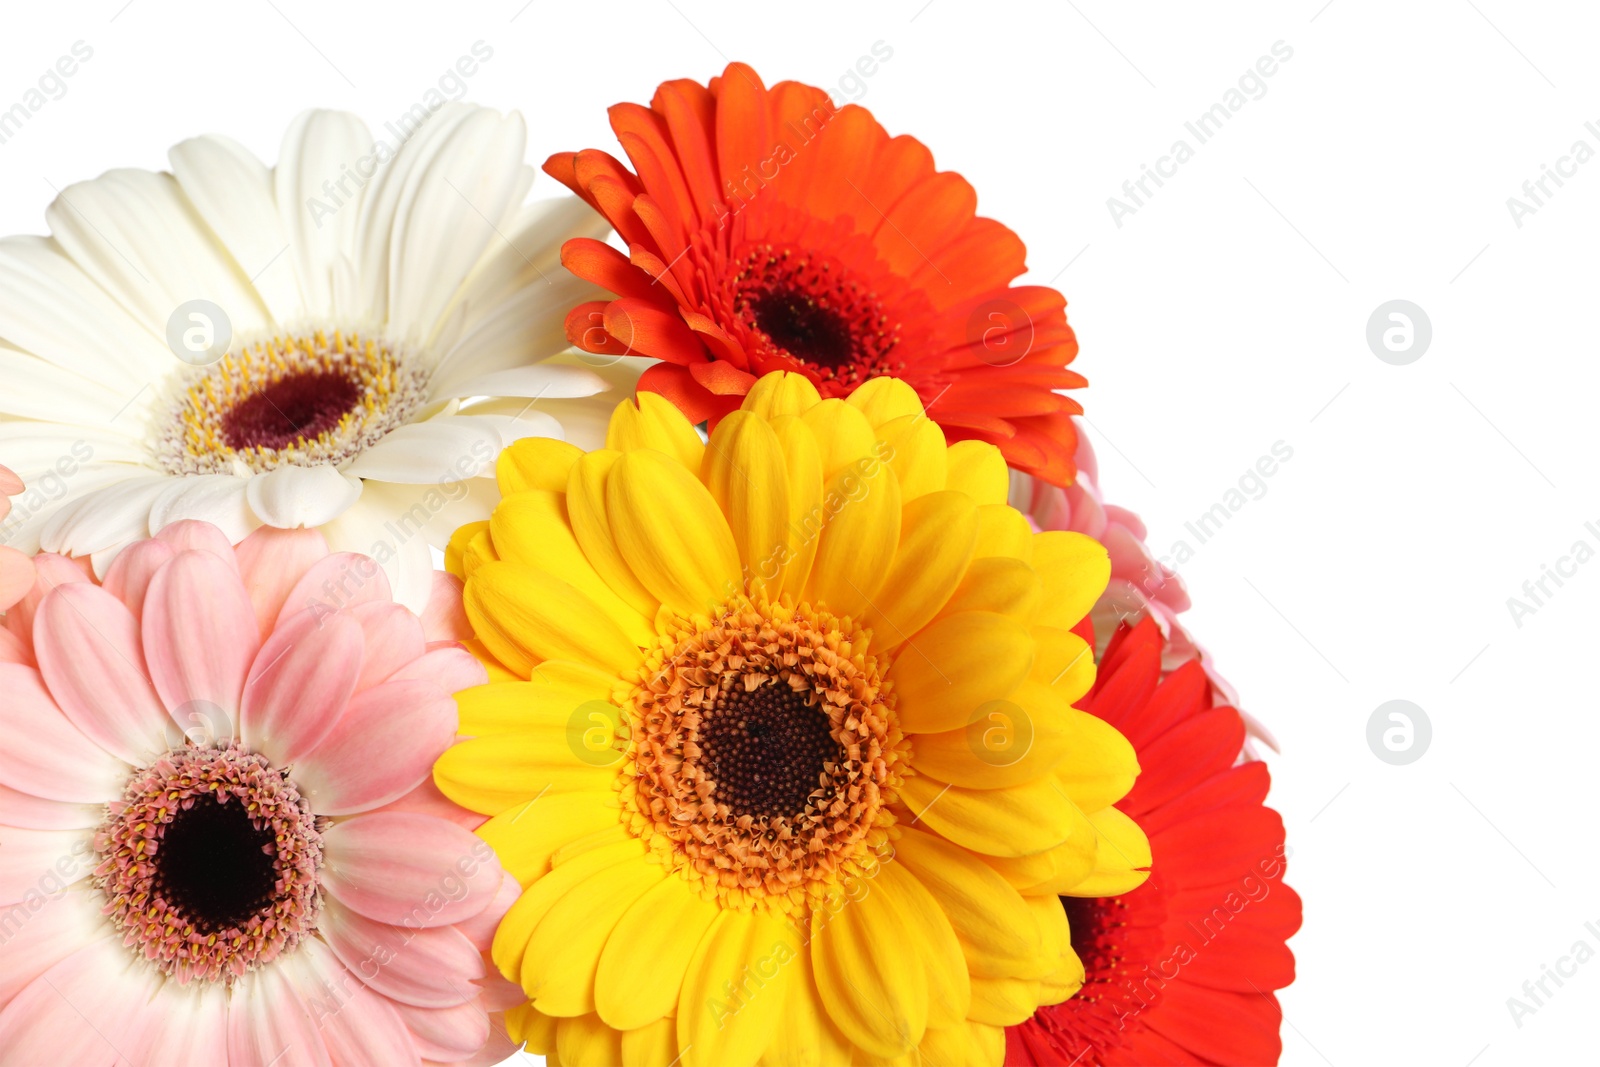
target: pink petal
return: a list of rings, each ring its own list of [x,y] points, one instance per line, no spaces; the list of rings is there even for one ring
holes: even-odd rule
[[[394,674],[390,680],[395,681],[414,679],[433,681],[448,693],[457,693],[464,689],[488,683],[488,674],[483,665],[462,647],[454,644],[430,650],[420,658]]]
[[[431,1062],[458,1065],[483,1050],[492,1035],[490,1020],[484,1009],[474,1000],[453,1007],[441,1009],[420,1008],[400,1003],[394,1003],[395,1010],[410,1032],[412,1041],[424,1058]],[[510,1048],[497,1058],[483,1061],[489,1063],[499,1063],[511,1055],[515,1048]]]
[[[491,847],[468,831],[439,819],[408,813],[370,813],[337,823],[324,834],[324,881],[330,894],[358,913],[381,922],[423,928],[456,923],[481,912],[497,895],[502,881],[502,869]]]
[[[184,519],[161,528],[154,538],[169,545],[177,552],[194,551],[208,552],[222,559],[238,574],[239,566],[233,546],[226,535],[215,525],[200,520]]]
[[[282,529],[262,526],[244,539],[235,550],[241,573],[255,609],[261,635],[264,641],[282,611],[290,592],[309,569],[329,553],[325,537],[315,529]]]
[[[223,986],[199,981],[184,987],[169,981],[162,989],[152,1008],[159,1012],[160,1023],[152,1037],[145,1063],[165,1067],[213,1067],[228,1064],[228,993]]]
[[[138,623],[123,603],[95,585],[82,582],[60,585],[40,603],[34,626],[35,653],[44,679],[62,710],[80,730],[104,749],[137,766],[171,747],[177,735],[146,670]]]
[[[162,540],[150,539],[135,543],[119,553],[107,572],[101,587],[126,604],[135,618],[141,617],[143,605],[150,583],[159,569],[176,556],[176,549]]]
[[[487,820],[485,816],[458,806],[441,792],[430,774],[413,789],[399,798],[377,810],[410,812],[428,815],[448,821],[469,831],[474,831]]]
[[[84,887],[32,897],[10,909],[6,926],[7,935],[0,958],[0,1006],[7,1003],[40,975],[64,959],[98,939],[111,936],[112,931],[100,915],[98,894]]]
[[[105,806],[83,803],[71,803],[47,799],[0,784],[0,811],[8,825],[20,828],[49,830],[90,829],[98,826],[105,818]]]
[[[481,951],[487,951],[490,947],[497,928],[501,920],[520,896],[523,890],[517,879],[508,872],[504,872],[500,888],[495,897],[482,912],[460,923],[457,927]]]
[[[463,584],[460,578],[446,572],[436,571],[428,605],[422,616],[425,632],[429,641],[449,640],[456,641],[470,639],[473,634],[465,613],[463,603]]]
[[[291,765],[313,748],[335,727],[353,693],[361,670],[364,640],[360,625],[346,613],[324,615],[306,609],[274,629],[253,663],[244,689],[240,719],[240,736],[245,744],[278,765]]]
[[[203,716],[214,716],[217,708],[233,722],[238,720],[240,697],[247,673],[260,647],[260,637],[252,606],[234,565],[207,551],[185,551],[155,575],[148,591],[143,630],[145,651],[154,685],[180,725],[187,725],[188,711],[199,710]]]
[[[20,791],[50,800],[78,803],[102,804],[119,798],[132,767],[89,739],[63,712],[52,699],[37,671],[17,664],[0,664],[0,691],[6,694],[6,711],[0,715],[0,783]]]
[[[349,612],[361,625],[365,635],[365,654],[358,689],[366,689],[387,680],[398,670],[423,656],[427,648],[421,621],[403,606],[387,601],[377,601],[358,605]]]
[[[25,490],[24,482],[13,471],[0,465],[0,497],[9,497],[21,494]],[[4,507],[9,510],[10,501],[6,501],[0,507]],[[5,512],[0,512],[1,516]]]
[[[5,856],[5,863],[0,865],[0,906],[13,905],[34,897],[48,896],[87,877],[95,866],[92,831],[88,829],[56,830],[36,830],[0,825],[0,854]]]
[[[313,940],[303,943],[300,953],[306,959],[312,975],[301,987],[321,1033],[333,1067],[369,1067],[373,1065],[420,1065],[420,1055],[392,1002],[373,992],[345,968],[323,944]]]
[[[45,597],[59,585],[92,581],[75,562],[53,553],[42,553],[33,558],[36,574],[34,584],[25,595],[6,610],[4,620],[6,627],[28,652],[31,661],[33,653],[33,628],[38,607]]]
[[[0,662],[33,666],[31,650],[22,640],[8,629],[0,628]]]
[[[317,814],[338,815],[370,810],[401,797],[429,776],[434,762],[453,743],[459,715],[453,698],[428,681],[389,682],[355,694],[332,731],[315,748],[296,763],[294,778]]]
[[[333,1067],[316,1018],[301,991],[313,982],[312,973],[300,951],[269,966],[249,973],[234,987],[228,1017],[227,1064],[271,1064],[275,1067]],[[302,942],[302,948],[309,948],[315,941]],[[337,1011],[336,1004],[326,1010]]]
[[[451,1007],[474,999],[479,991],[473,983],[484,976],[484,963],[472,941],[451,925],[418,930],[401,928],[369,920],[334,901],[328,901],[320,926],[321,934],[347,968],[379,994],[407,1004],[429,1008]]]
[[[35,582],[35,571],[33,562],[28,556],[9,546],[0,546],[0,611],[7,609],[25,596]]]
[[[8,1064],[70,1064],[74,1067],[117,1067],[147,1063],[146,1049],[160,1015],[149,1003],[161,985],[161,976],[112,939],[103,939],[83,948],[50,967],[12,999],[0,1014],[0,1045]]]
[[[337,611],[350,608],[362,603],[392,600],[388,579],[381,566],[367,556],[351,552],[339,552],[322,558],[304,573],[287,594],[277,619],[280,623],[287,617],[303,609],[312,608],[321,611]]]

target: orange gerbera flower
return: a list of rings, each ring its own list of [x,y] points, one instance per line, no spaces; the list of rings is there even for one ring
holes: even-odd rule
[[[909,136],[890,137],[865,108],[834,105],[824,90],[788,81],[767,89],[752,69],[736,62],[707,86],[686,79],[663,83],[648,107],[623,103],[610,108],[611,124],[634,170],[600,149],[553,155],[544,168],[602,212],[630,248],[628,257],[595,239],[572,239],[563,248],[563,262],[573,273],[612,290],[616,298],[579,305],[566,320],[570,341],[589,352],[644,355],[664,361],[646,370],[639,387],[665,395],[695,420],[714,423],[733,409],[760,375],[780,369],[804,374],[825,397],[845,396],[869,379],[890,374],[910,382],[950,440],[978,439],[998,445],[1010,465],[1062,486],[1073,479],[1077,403],[1054,390],[1087,384],[1067,367],[1078,351],[1060,293],[1048,287],[1010,285],[1025,269],[1023,241],[999,222],[975,216],[976,193],[959,174],[936,171],[929,149]]]

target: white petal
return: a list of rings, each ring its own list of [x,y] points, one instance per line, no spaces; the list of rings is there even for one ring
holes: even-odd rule
[[[85,494],[60,508],[40,531],[40,545],[47,551],[78,556],[106,554],[105,566],[109,566],[110,557],[131,542],[150,536],[149,516],[153,501],[171,485],[170,475],[146,474],[129,478]],[[103,568],[97,563],[97,574],[103,575]]]
[[[463,409],[463,414],[490,422],[499,433],[501,449],[525,437],[538,436],[565,440],[565,432],[562,423],[549,413],[533,409],[531,401],[515,398],[502,398],[471,405]],[[564,402],[559,410],[566,411],[566,404],[576,402]]]
[[[148,459],[148,450],[143,443],[111,426],[69,422],[40,422],[16,419],[0,421],[0,458],[27,484],[51,469],[63,474],[86,463],[140,463]]]
[[[101,381],[91,380],[38,357],[0,343],[0,379],[6,386],[0,393],[0,413],[18,418],[95,424],[109,423],[129,407],[130,392],[119,392]],[[134,425],[138,420],[129,420],[125,425]]]
[[[33,475],[24,494],[13,499],[14,508],[6,523],[0,524],[0,541],[22,552],[31,554],[40,550],[40,539],[44,529],[64,507],[90,494],[132,479],[141,479],[153,473],[147,467],[122,463],[90,464],[74,469],[69,467],[70,474],[64,476],[54,469]]]
[[[306,310],[310,315],[327,319],[335,313],[335,275],[352,256],[353,236],[365,193],[358,183],[364,164],[371,164],[375,140],[362,121],[349,113],[313,109],[300,115],[285,134],[274,174],[275,199]]]
[[[247,149],[229,138],[214,135],[190,139],[170,149],[169,160],[181,187],[206,222],[247,274],[277,323],[303,318],[304,310],[287,237],[278,214],[271,170]]]
[[[347,551],[361,553],[379,561],[391,586],[392,598],[420,616],[427,606],[433,583],[433,561],[424,527],[433,515],[424,502],[422,511],[408,514],[404,508],[364,493],[358,504],[321,529],[332,552]],[[435,487],[399,487],[410,489],[425,498],[428,492],[437,493]]]
[[[445,348],[433,375],[435,395],[448,396],[457,385],[499,371],[538,363],[570,347],[564,328],[565,316],[577,304],[604,296],[604,291],[558,267],[547,273],[549,281],[534,281],[475,318],[452,343]]]
[[[494,397],[556,398],[586,397],[607,390],[609,386],[603,378],[583,368],[544,363],[493,372],[452,387],[446,392],[433,392],[433,399],[481,396]]]
[[[512,225],[505,231],[510,241],[492,245],[463,288],[463,301],[480,315],[523,289],[554,282],[558,274],[566,274],[560,263],[560,251],[565,242],[575,237],[589,237],[603,240],[610,232],[609,224],[583,200],[562,190],[560,195],[525,204],[519,210]]]
[[[120,169],[66,188],[45,213],[53,234],[77,264],[158,337],[165,339],[168,320],[185,303],[201,298],[218,306],[227,317],[235,336],[264,329],[270,320],[245,271],[211,235],[171,175],[132,169]]]
[[[149,523],[153,535],[172,523],[187,519],[201,520],[218,527],[231,543],[237,544],[262,523],[246,500],[250,478],[228,474],[206,475],[194,475],[173,479],[174,484],[156,499],[151,509]]]
[[[396,529],[406,533],[421,528],[422,537],[431,546],[445,546],[455,531],[465,524],[488,519],[501,497],[493,477],[479,477],[452,483],[425,486],[369,481],[364,484],[363,504],[369,502],[392,518]]]
[[[285,466],[250,478],[246,491],[248,503],[263,524],[280,528],[317,527],[342,514],[354,504],[361,495],[360,479],[347,476],[330,466],[305,467]]]
[[[348,475],[411,484],[439,483],[474,477],[493,464],[503,446],[497,428],[486,420],[457,416],[442,416],[401,426],[361,453],[345,469]]]
[[[0,239],[0,338],[57,366],[130,396],[154,377],[176,370],[179,364],[165,343],[164,324],[157,330],[130,315],[71,260],[54,241],[33,235]]]

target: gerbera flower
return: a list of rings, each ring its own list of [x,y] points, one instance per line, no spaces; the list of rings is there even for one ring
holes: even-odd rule
[[[1075,951],[1087,969],[1083,989],[1067,1002],[1043,1008],[1025,1024],[1007,1030],[1007,1065],[1270,1064],[1279,1059],[1281,1011],[1272,992],[1294,980],[1294,959],[1284,941],[1301,926],[1301,900],[1282,881],[1285,865],[1284,827],[1278,814],[1263,804],[1271,780],[1264,762],[1236,762],[1246,731],[1238,711],[1215,703],[1213,688],[1195,659],[1163,676],[1161,665],[1167,642],[1152,618],[1122,628],[1110,642],[1085,709],[1115,726],[1134,744],[1142,769],[1138,783],[1117,806],[1148,831],[1154,860],[1149,880],[1137,888],[1093,899],[1063,898]]]
[[[1074,533],[1035,533],[1005,501],[1006,465],[992,445],[946,442],[905,382],[877,379],[844,399],[822,399],[804,375],[771,374],[703,442],[685,415],[648,391],[615,411],[605,450],[587,453],[547,439],[518,442],[498,462],[503,499],[488,523],[460,530],[446,559],[466,576],[465,609],[490,661],[491,684],[461,694],[463,742],[440,758],[434,777],[447,797],[493,818],[479,831],[525,888],[496,933],[494,960],[531,1000],[507,1019],[513,1036],[565,1063],[715,1064],[859,1062],[922,1051],[939,1062],[1001,1059],[1002,1027],[1070,994],[1080,982],[1057,892],[1123,892],[1140,883],[1148,856],[1142,831],[1112,807],[1138,771],[1128,744],[1100,720],[1070,708],[1093,678],[1090,650],[1071,630],[1103,588],[1108,564],[1101,546]]]
[[[41,555],[38,585],[6,615],[0,637],[0,824],[0,1043],[6,1063],[175,1065],[469,1062],[510,1054],[503,1033],[492,1041],[490,1011],[504,1006],[503,984],[481,954],[516,888],[472,828],[479,820],[444,800],[431,785],[428,770],[457,733],[453,691],[483,681],[483,667],[460,647],[459,582],[442,575],[425,621],[392,601],[384,574],[369,557],[331,553],[318,531],[257,530],[235,549],[215,526],[186,520],[126,549],[97,584],[84,561]]]
[[[647,372],[640,385],[670,398],[694,420],[714,422],[733,409],[759,376],[778,369],[801,373],[826,397],[845,397],[866,381],[885,375],[908,380],[949,438],[997,444],[1010,465],[1063,485],[1072,479],[1075,401],[1054,391],[1086,384],[1067,367],[1078,351],[1061,295],[1050,287],[1010,285],[1025,270],[1023,242],[1001,223],[975,216],[976,193],[959,174],[936,171],[929,149],[909,136],[890,137],[865,109],[852,104],[837,109],[823,90],[787,81],[768,90],[749,66],[733,63],[707,87],[685,79],[662,84],[648,107],[621,103],[610,110],[611,124],[634,170],[599,149],[553,155],[544,168],[602,212],[629,247],[627,257],[596,240],[574,239],[562,251],[567,268],[616,294],[614,299],[582,304],[567,319],[568,338],[589,352],[641,354],[664,361]]]
[[[292,528],[323,525],[332,546],[376,555],[401,602],[420,612],[430,590],[429,539],[441,546],[454,526],[489,510],[474,479],[509,440],[531,433],[560,435],[560,425],[534,402],[593,394],[603,383],[579,367],[540,364],[565,346],[560,320],[591,288],[559,267],[557,248],[569,236],[604,233],[604,225],[573,197],[524,203],[536,171],[524,163],[525,127],[520,115],[449,104],[396,144],[376,139],[357,118],[340,112],[308,112],[288,129],[275,170],[224,136],[197,137],[171,150],[172,174],[125,169],[65,189],[46,214],[53,236],[0,240],[0,456],[30,485],[54,479],[62,490],[39,497],[15,543],[93,559],[100,575],[118,549],[180,518],[209,520],[236,542],[258,525]]]
[[[1236,690],[1216,667],[1214,658],[1194,639],[1180,618],[1192,605],[1182,577],[1149,547],[1147,527],[1136,513],[1107,502],[1099,486],[1098,461],[1089,437],[1079,429],[1076,459],[1078,475],[1071,487],[1059,488],[1020,472],[1012,472],[1010,502],[1027,515],[1039,530],[1075,530],[1106,545],[1111,562],[1111,576],[1106,589],[1090,613],[1097,651],[1100,655],[1123,622],[1132,623],[1148,617],[1154,621],[1164,637],[1163,670],[1171,671],[1191,660],[1199,660],[1221,703],[1237,708],[1247,724],[1246,756],[1255,759],[1257,739],[1276,752],[1278,743],[1263,723],[1241,708]]]
[[[19,600],[33,584],[35,575],[33,563],[27,555],[9,546],[0,545],[0,611],[4,611]],[[8,468],[0,467],[0,527],[4,524],[12,508],[10,497],[23,491],[23,483]]]

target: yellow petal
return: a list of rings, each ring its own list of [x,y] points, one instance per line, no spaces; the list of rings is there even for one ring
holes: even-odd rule
[[[599,959],[595,990],[596,1009],[603,1020],[618,1029],[631,1030],[657,1022],[675,1009],[686,972],[700,941],[719,913],[717,906],[698,895],[681,876],[672,875],[661,881],[635,902],[616,925]]]
[[[607,613],[632,642],[641,646],[654,637],[651,621],[621,598],[591,565],[577,541],[567,517],[566,493],[543,490],[533,490],[506,497],[493,511],[490,522],[490,536],[499,559],[544,571],[572,585]]]
[[[614,411],[607,429],[606,448],[626,452],[649,449],[674,457],[685,469],[696,473],[700,470],[704,445],[696,429],[675,405],[659,394],[640,391],[633,400],[620,403]]]
[[[680,1050],[677,1044],[675,1018],[661,1018],[650,1024],[622,1033],[620,1050],[622,1067],[667,1067],[680,1059]]]
[[[614,791],[549,795],[502,810],[477,829],[476,834],[493,847],[504,869],[526,887],[550,870],[552,856],[569,842],[614,827],[621,830],[620,808]]]
[[[622,1034],[606,1026],[595,1015],[558,1019],[555,1055],[549,1058],[551,1067],[615,1067],[623,1062]]]
[[[1039,981],[1005,978],[973,978],[972,984],[971,1020],[997,1027],[1017,1025],[1031,1017],[1040,1003]]]
[[[899,541],[892,565],[861,621],[877,635],[874,647],[887,649],[899,644],[925,626],[939,613],[964,577],[978,533],[977,511],[963,494],[941,491],[921,496],[903,505]]]
[[[988,1067],[1002,1062],[1005,1051],[1005,1035],[1003,1027],[964,1022],[957,1026],[939,1030],[930,1029],[919,1047],[923,1067]]]
[[[1009,472],[1003,456],[997,447],[989,443],[971,440],[958,442],[950,446],[947,453],[947,488],[967,493],[976,505],[1005,505],[1009,490]]]
[[[823,608],[841,617],[860,618],[885,578],[899,543],[902,505],[897,478],[889,468],[877,464],[870,479],[861,478],[852,467],[830,482],[822,504],[828,516],[821,534],[804,599],[813,606]]]
[[[933,895],[962,945],[968,968],[973,975],[1037,977],[1044,971],[1036,944],[1038,937],[1036,921],[1023,896],[991,867],[974,854],[942,838],[907,826],[895,843],[895,857]]]
[[[979,853],[980,859],[1002,876],[1009,885],[1025,893],[1034,887],[1048,880],[1054,872],[1055,866],[1051,851],[1018,857],[998,857]],[[1082,821],[1087,825],[1085,817]]]
[[[891,862],[880,865],[873,889],[884,896],[887,903],[905,922],[911,931],[910,946],[918,957],[915,965],[926,973],[928,985],[928,1027],[954,1026],[966,1019],[970,1000],[969,971],[965,953],[950,920],[935,897],[906,866]]]
[[[652,596],[625,563],[617,547],[606,509],[606,487],[613,467],[622,454],[614,451],[596,451],[584,455],[573,467],[567,487],[568,518],[576,537],[588,560],[603,580],[627,602],[647,618],[654,619],[660,601]]]
[[[1053,1004],[1065,1001],[1080,989],[1086,977],[1082,962],[1072,947],[1070,927],[1058,896],[1051,894],[1027,897],[1028,905],[1038,923],[1040,957],[1056,960],[1056,966],[1039,979],[1039,987],[1040,1004]]]
[[[785,415],[772,418],[771,425],[783,451],[786,463],[790,521],[788,531],[789,553],[783,569],[781,590],[798,597],[805,588],[827,516],[823,504],[822,462],[815,435],[797,416]]]
[[[918,771],[958,786],[979,789],[997,789],[1035,780],[1057,769],[1079,736],[1073,730],[1071,717],[1085,714],[1071,708],[1044,685],[1029,678],[1006,698],[988,702],[975,709],[965,727],[917,737],[915,756]]]
[[[1070,823],[1065,840],[1044,854],[1051,864],[1051,870],[1032,886],[1019,887],[1025,896],[1044,894],[1058,896],[1084,881],[1094,870],[1098,861],[1099,837],[1092,822],[1076,805],[1070,805]]]
[[[460,717],[459,733],[466,738],[516,732],[551,724],[567,725],[578,708],[592,701],[609,701],[617,680],[585,666],[564,661],[548,661],[535,669],[532,681],[495,682],[461,691],[455,695]]]
[[[849,404],[863,413],[874,429],[898,418],[909,416],[925,418],[923,406],[915,390],[905,380],[889,377],[878,377],[870,379],[855,390],[848,399]]]
[[[976,709],[994,700],[1005,698],[1027,677],[1034,659],[1034,643],[1026,627],[1012,618],[988,612],[968,612],[940,618],[909,639],[897,654],[888,674],[897,695],[896,705],[903,730],[913,733],[939,732],[965,726]]]
[[[1034,536],[1033,557],[1034,566],[1044,584],[1044,595],[1037,621],[1041,625],[1070,629],[1085,617],[1106,588],[1110,575],[1110,560],[1105,547],[1086,535],[1064,531],[1048,531]]]
[[[890,450],[885,457],[900,479],[904,498],[909,501],[926,494],[946,489],[947,446],[944,435],[937,423],[919,413],[894,419],[875,428],[879,438]]]
[[[604,789],[615,779],[625,743],[614,739],[599,753],[584,746],[583,727],[563,721],[530,727],[522,732],[482,737],[457,743],[441,755],[434,768],[435,780],[444,794],[471,810],[501,811],[546,794],[582,792]]]
[[[564,1017],[595,1012],[596,968],[607,940],[625,913],[654,886],[669,876],[661,866],[645,861],[613,865],[597,871],[552,906],[532,931],[521,974],[524,991],[539,1011]]]
[[[779,416],[800,414],[822,401],[814,384],[803,375],[792,372],[775,372],[761,377],[750,389],[741,405],[741,410],[752,412],[770,420]]]
[[[1054,773],[1074,802],[1084,811],[1091,812],[1106,808],[1123,798],[1132,787],[1139,770],[1136,754],[1132,746],[1116,728],[1095,716],[1069,707],[1064,713],[1063,730],[1069,737],[1062,759],[1055,767]]]
[[[627,452],[615,465],[606,484],[606,509],[621,556],[646,589],[668,608],[686,615],[711,613],[741,589],[739,555],[728,522],[707,489],[695,475],[656,451]]]
[[[447,572],[464,579],[463,557],[468,544],[479,534],[488,530],[488,520],[483,520],[465,524],[454,531],[449,540],[445,552],[445,568]]]
[[[1042,595],[1042,584],[1030,564],[1019,559],[1001,556],[989,556],[972,560],[960,583],[939,614],[952,614],[964,611],[990,611],[1006,615],[1025,623],[1032,621]]]
[[[604,611],[571,585],[543,571],[498,561],[484,564],[467,580],[463,604],[476,635],[497,658],[521,677],[529,677],[534,666],[544,659],[574,659],[620,673],[635,667],[640,659],[639,649]]]
[[[788,985],[786,1002],[775,1027],[772,1043],[763,1055],[761,1062],[768,1067],[828,1067],[853,1062],[851,1045],[829,1018],[817,988],[809,950],[802,949],[788,965],[796,971]]]
[[[548,1056],[555,1048],[557,1020],[538,1012],[528,1001],[505,1012],[505,1019],[508,1036],[516,1043],[525,1043],[527,1052]]]
[[[974,554],[976,558],[995,556],[1009,557],[1032,562],[1035,536],[1026,518],[1009,505],[989,504],[979,506],[980,528],[979,542]]]
[[[529,939],[538,924],[553,906],[595,873],[610,866],[625,863],[645,866],[646,847],[638,840],[630,837],[600,848],[593,849],[555,867],[526,888],[502,919],[495,933],[491,953],[495,965],[508,980],[519,983],[525,964]]]
[[[722,910],[700,941],[686,972],[678,1005],[677,1034],[686,1067],[753,1067],[767,1048],[786,999],[787,985],[795,975],[789,964],[801,949],[797,933],[791,925],[762,913]]]
[[[742,410],[727,415],[711,435],[704,461],[704,483],[728,520],[743,566],[749,592],[764,589],[776,596],[789,551],[790,495],[784,450],[768,421]]]
[[[958,844],[986,855],[1017,856],[1043,852],[1063,842],[1077,823],[1076,810],[1057,783],[1047,778],[1009,788],[994,790],[974,790],[945,784],[923,774],[902,782],[901,798],[920,823]]]
[[[1098,851],[1096,867],[1088,877],[1067,889],[1058,890],[1063,895],[1082,897],[1098,897],[1113,896],[1128,892],[1140,885],[1148,878],[1151,855],[1149,843],[1144,831],[1128,816],[1115,808],[1108,807],[1088,815],[1098,837]]]
[[[824,911],[814,912],[810,948],[819,994],[833,1023],[854,1044],[874,1056],[894,1058],[914,1047],[926,1031],[928,1007],[928,976],[913,964],[917,957],[906,943],[911,931],[905,921],[888,906],[884,896],[869,885],[859,900],[844,903],[830,918]]]
[[[1046,685],[1061,699],[1073,704],[1090,691],[1095,681],[1096,667],[1092,648],[1076,634],[1066,630],[1045,626],[1035,626],[1032,631],[1037,650],[1031,677]]]
[[[571,468],[583,454],[581,449],[565,441],[542,437],[531,437],[518,440],[501,452],[496,464],[496,479],[501,496],[507,497],[520,492],[537,489],[565,492]]]
[[[865,416],[842,400],[835,398],[826,400],[801,412],[799,417],[814,432],[823,462],[824,479],[831,484],[842,471],[854,470],[858,478],[865,474],[864,464],[876,465],[885,457],[886,449],[879,453],[877,439]]]

